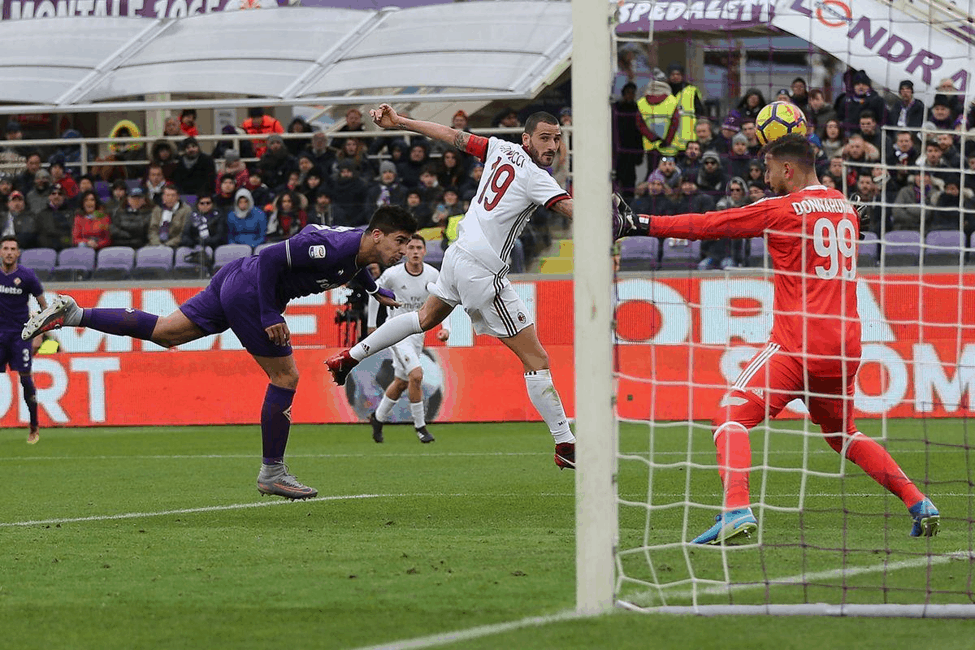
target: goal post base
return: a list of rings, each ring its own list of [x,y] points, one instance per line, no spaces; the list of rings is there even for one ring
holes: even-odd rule
[[[710,616],[741,615],[791,616],[820,616],[882,618],[920,618],[965,619],[975,618],[975,604],[844,604],[840,605],[823,603],[784,605],[719,605],[642,607],[623,601],[617,601],[618,607],[632,611],[658,614]]]

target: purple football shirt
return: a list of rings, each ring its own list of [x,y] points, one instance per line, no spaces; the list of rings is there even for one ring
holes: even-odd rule
[[[267,327],[283,321],[282,313],[290,300],[342,286],[356,277],[370,293],[376,290],[375,282],[368,270],[357,266],[356,261],[364,228],[329,227],[309,224],[295,236],[262,250],[259,255],[244,260],[241,271],[253,278],[258,289],[262,326]]]
[[[0,270],[0,331],[20,331],[29,318],[29,296],[41,296],[43,291],[39,280],[33,271],[28,268],[18,265],[16,269],[8,274]]]

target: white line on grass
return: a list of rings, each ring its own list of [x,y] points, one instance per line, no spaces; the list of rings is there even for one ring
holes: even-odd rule
[[[358,648],[355,650],[416,650],[435,647],[474,639],[529,627],[543,626],[552,623],[584,618],[582,614],[571,610],[554,615],[530,617],[516,621],[480,626],[464,630],[455,631],[376,645]]]
[[[736,584],[713,585],[708,587],[665,593],[666,600],[680,600],[692,598],[695,593],[699,596],[716,595],[726,595],[737,592],[794,585],[840,578],[848,578],[880,572],[889,572],[926,566],[946,564],[954,560],[969,559],[973,555],[968,551],[957,551],[948,553],[920,557],[865,566],[854,566],[810,573],[803,573],[781,578],[771,578],[766,581]],[[627,597],[634,601],[659,596],[658,590],[640,592]]]
[[[573,610],[554,615],[531,617],[511,622],[480,626],[472,628],[357,648],[354,650],[421,650],[498,634],[529,627],[534,627],[588,617]],[[966,551],[959,551],[948,554],[913,559],[862,567],[854,567],[802,574],[776,579],[770,579],[767,586],[765,582],[734,585],[719,585],[698,590],[698,595],[719,595],[735,592],[794,584],[819,580],[825,580],[842,576],[850,577],[883,571],[892,571],[929,565],[944,564],[957,559],[969,559],[972,554]],[[691,598],[691,591],[667,595],[674,598]],[[648,592],[637,596],[647,597]]]
[[[66,518],[12,522],[0,522],[0,527],[16,527],[40,525],[118,520],[143,518],[161,516],[235,510],[266,507],[291,504],[289,500],[273,500],[275,501],[253,502],[220,506],[212,506],[153,512],[145,512],[125,513],[113,515],[95,515],[86,517]],[[407,495],[358,494],[360,495],[342,495],[318,497],[303,500],[303,502],[315,502],[380,498],[396,496],[413,496]]]

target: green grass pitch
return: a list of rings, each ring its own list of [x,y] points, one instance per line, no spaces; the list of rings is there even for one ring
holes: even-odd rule
[[[302,481],[319,489],[319,500],[293,503],[256,494],[260,444],[258,427],[211,427],[43,430],[39,445],[25,445],[26,429],[0,431],[0,470],[5,488],[0,513],[0,648],[356,648],[364,646],[478,648],[711,648],[731,637],[752,648],[971,649],[975,621],[728,617],[705,619],[619,612],[602,618],[550,622],[442,644],[396,642],[562,613],[574,604],[574,475],[553,466],[551,438],[536,424],[432,425],[437,442],[421,446],[408,426],[388,427],[385,445],[373,444],[368,426],[297,426],[289,446],[289,466]],[[690,563],[670,548],[651,552],[661,582],[679,582],[691,566],[697,577],[714,578],[728,568],[734,581],[769,581],[805,571],[822,574],[815,587],[769,587],[772,603],[845,599],[851,602],[918,602],[915,590],[930,581],[934,602],[970,602],[974,565],[968,560],[866,573],[845,580],[835,576],[844,563],[864,567],[972,548],[972,458],[964,446],[969,435],[965,421],[894,422],[888,424],[889,446],[911,477],[936,481],[925,487],[945,514],[941,536],[931,540],[908,540],[909,520],[899,504],[851,466],[843,478],[810,478],[804,486],[793,472],[757,472],[752,482],[754,496],[764,487],[769,504],[783,509],[761,512],[763,545],[722,554],[718,549],[693,550]],[[717,479],[714,469],[673,466],[653,470],[653,508],[621,506],[621,547],[628,550],[679,540],[685,528],[685,509],[655,506],[682,500],[686,484],[698,503],[715,503]],[[651,442],[647,425],[625,425],[619,448],[634,459],[621,461],[620,496],[634,502],[646,501],[650,475],[643,460]],[[694,432],[689,456],[687,426],[654,429],[654,457],[714,465],[709,432]],[[756,461],[788,467],[801,463],[803,437],[778,434],[766,450],[762,434],[752,436]],[[641,553],[623,555],[628,595],[660,598],[661,591],[645,588],[651,577]],[[809,439],[809,469],[835,473],[838,458],[821,440]],[[763,602],[765,588],[703,598],[702,602]],[[714,513],[696,506],[687,512],[687,534],[703,531]],[[670,589],[667,602],[678,603],[687,585]],[[802,532],[794,508],[804,493]],[[863,422],[865,434],[877,435],[877,423]]]

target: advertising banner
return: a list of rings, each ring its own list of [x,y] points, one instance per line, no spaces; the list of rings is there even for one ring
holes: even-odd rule
[[[896,9],[889,3],[870,0],[855,2],[848,0],[780,0],[771,19],[772,25],[806,40],[855,68],[865,70],[873,82],[874,88],[886,87],[896,89],[902,79],[912,80],[920,90],[937,86],[941,79],[951,78],[959,92],[970,92],[969,77],[975,42],[972,27],[962,20],[956,20],[939,25],[942,31],[934,30],[931,25]]]
[[[617,284],[617,323],[618,409],[621,417],[639,420],[710,419],[724,391],[770,335],[773,287],[763,276],[696,276],[624,279]],[[57,333],[63,349],[57,354],[36,356],[33,365],[43,426],[225,424],[257,423],[267,379],[230,332],[167,350],[149,343],[69,327]],[[926,274],[860,278],[858,292],[864,347],[855,400],[857,417],[962,417],[975,412],[975,274]],[[528,421],[539,419],[526,394],[520,363],[495,338],[475,336],[465,312],[459,308],[451,316],[451,338],[444,344],[429,332],[422,365],[429,422]],[[292,330],[301,382],[293,411],[294,423],[362,422],[378,404],[382,392],[393,377],[389,353],[380,353],[359,365],[342,388],[333,385],[322,362],[337,349],[342,338],[346,292],[339,290],[293,302],[286,316]],[[536,319],[539,335],[549,354],[556,386],[571,417],[574,412],[574,371],[571,280],[516,282],[515,287]],[[198,289],[170,288],[69,291],[83,305],[142,309],[166,315]],[[0,374],[0,426],[23,426],[28,417],[15,373]],[[795,401],[782,416],[803,417],[803,405]],[[410,419],[405,398],[394,412],[394,418]]]
[[[654,2],[622,2],[619,6],[619,23],[616,31],[621,34],[628,33],[667,32],[674,31],[723,31],[768,26],[775,9],[775,0],[661,0]]]

